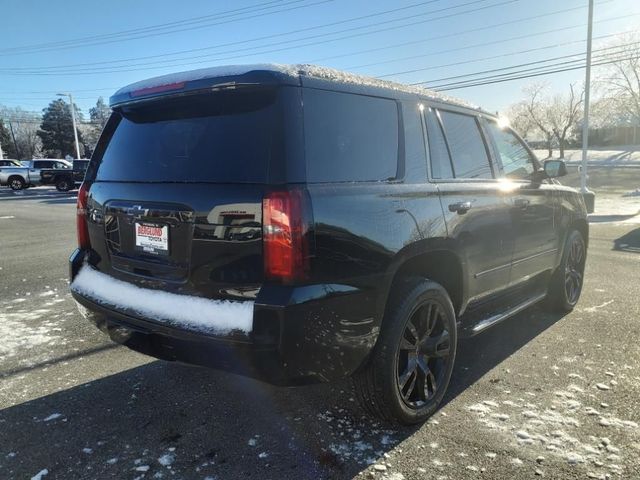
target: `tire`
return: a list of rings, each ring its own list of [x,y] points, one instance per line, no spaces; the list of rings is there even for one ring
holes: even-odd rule
[[[567,313],[573,310],[580,297],[584,278],[584,271],[586,259],[586,245],[585,240],[582,235],[578,230],[571,230],[568,235],[563,250],[562,258],[560,264],[554,273],[550,282],[546,298],[547,308],[551,311],[561,313]]]
[[[73,187],[73,183],[67,178],[61,178],[57,180],[55,185],[56,189],[60,192],[66,192],[70,191]]]
[[[12,190],[16,191],[24,189],[26,185],[24,180],[21,177],[17,176],[13,176],[15,177],[11,177],[7,180],[9,185]]]
[[[453,305],[445,289],[438,283],[424,279],[412,279],[395,288],[384,318],[380,334],[371,356],[364,368],[353,376],[357,397],[362,407],[369,413],[385,421],[409,425],[423,422],[436,411],[443,398],[450,380],[455,359],[457,340],[457,327]]]

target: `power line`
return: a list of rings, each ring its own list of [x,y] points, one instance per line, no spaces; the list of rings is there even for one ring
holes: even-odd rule
[[[563,46],[575,43],[585,42],[583,40],[579,40],[555,45],[550,45],[503,54],[456,62],[439,65],[433,65],[426,67],[391,73],[378,76],[375,78],[383,78],[436,69],[446,67],[456,66],[509,56],[519,54],[548,49],[557,46]],[[553,57],[548,59],[516,65],[516,67],[543,63],[560,59],[574,57],[578,55],[582,55],[582,53],[577,53],[557,57]],[[621,48],[637,44],[639,42],[632,42],[632,43],[601,48],[593,51],[601,51]],[[483,71],[478,73],[484,73],[504,70],[515,67],[505,67],[503,68],[495,69]],[[606,37],[613,36],[608,34]]]
[[[368,53],[423,43],[428,41],[439,40],[482,31],[489,30],[509,25],[520,23],[524,21],[535,20],[543,18],[562,14],[586,8],[585,4],[584,5],[568,8],[537,15],[524,17],[512,20],[454,32],[442,35],[424,38],[420,40],[416,40],[386,45],[378,47],[355,51],[309,60],[309,63],[314,63]],[[603,20],[596,23],[623,18],[627,18],[629,16],[621,16]],[[605,0],[596,4],[599,5],[609,3],[615,0]],[[581,24],[565,28],[569,29],[587,25]]]
[[[529,74],[516,76],[495,80],[491,80],[480,82],[448,87],[446,86],[430,87],[434,90],[439,91],[447,91],[460,89],[506,82],[530,78],[565,72],[579,70],[585,68],[587,63],[571,67],[556,69]],[[612,64],[619,61],[632,59],[634,57],[629,57],[625,58],[621,58],[609,61],[605,61],[596,63],[592,63],[592,66],[598,66]]]
[[[41,48],[49,48],[55,46],[68,45],[77,42],[84,42],[118,36],[149,31],[160,28],[184,24],[193,21],[204,21],[210,18],[224,15],[226,13],[236,12],[253,8],[263,5],[268,5],[280,2],[282,0],[273,0],[271,1],[262,3],[255,5],[213,14],[185,19],[173,22],[152,25],[150,26],[118,31],[105,34],[94,35],[56,42],[51,42],[0,49],[0,52],[7,52],[17,50],[23,51]]]
[[[222,47],[248,43],[273,38],[294,34],[326,27],[333,26],[382,15],[412,8],[438,2],[443,0],[428,0],[414,4],[377,13],[364,15],[343,20],[315,26],[293,30],[292,31],[258,37],[241,41],[229,42],[208,47],[202,47],[162,54],[144,56],[112,61],[81,64],[85,66],[108,63],[117,63],[134,61],[146,59],[163,57],[214,49]]]
[[[520,35],[514,37],[504,38],[488,42],[480,43],[422,54],[395,58],[389,60],[354,66],[345,67],[345,70],[351,71],[369,67],[426,57],[456,52],[482,47],[501,44],[510,42],[517,40],[525,39],[557,32],[564,32],[569,29],[584,27],[587,24],[578,24],[578,25],[563,27],[530,34]],[[640,13],[604,19],[593,23],[598,23],[615,20],[624,19],[631,17],[640,15]],[[620,35],[627,33],[634,32],[634,30],[626,30],[628,31],[613,33],[615,34],[602,35],[594,38],[601,39]],[[583,43],[587,40],[581,39],[552,45],[552,47],[561,46],[577,43]],[[544,49],[549,47],[540,47]]]
[[[512,72],[505,74],[489,76],[472,80],[456,82],[429,87],[430,89],[438,91],[445,91],[506,82],[510,81],[530,78],[582,69],[586,67],[586,63],[580,60],[576,60],[568,62],[562,62],[556,65],[561,65],[566,64],[571,66],[551,69],[552,65],[546,66],[545,69],[541,68],[527,69],[520,71],[523,72],[531,71],[533,73],[528,73],[518,74],[518,72]],[[603,57],[600,57],[601,61],[594,62],[591,66],[607,65],[636,58],[632,56],[627,57],[620,56],[607,60]],[[582,63],[576,64],[578,62]]]
[[[52,47],[46,44],[40,44],[37,46],[14,47],[10,49],[4,49],[0,50],[0,55],[4,56],[29,53],[37,53],[85,47],[138,39],[187,31],[230,23],[260,17],[277,13],[281,13],[326,3],[334,0],[321,0],[313,3],[291,7],[270,12],[264,12],[251,15],[237,19],[233,19],[200,25],[192,26],[188,28],[176,29],[151,33],[133,35],[128,38],[108,38],[109,34],[103,34],[106,38],[101,40],[89,41],[83,41],[83,39],[79,39],[80,43],[75,44],[71,43],[79,40],[73,40],[58,42],[62,45]],[[297,3],[304,0],[293,0],[287,4]],[[254,11],[262,10],[274,7],[265,7]],[[121,33],[115,35],[120,37]],[[252,11],[244,13],[254,13]],[[146,27],[149,28],[157,28],[155,27]],[[67,44],[62,43],[67,42]]]
[[[206,61],[172,64],[166,63],[190,60],[217,55],[250,51],[255,55],[299,48],[305,46],[321,44],[403,28],[476,12],[517,2],[523,0],[504,0],[500,2],[476,8],[429,18],[417,21],[366,32],[362,32],[332,39],[324,39],[329,36],[356,31],[400,21],[447,11],[466,6],[484,2],[488,0],[474,0],[468,2],[422,13],[345,29],[336,31],[317,34],[292,40],[285,40],[261,46],[261,48],[286,44],[286,47],[256,52],[254,47],[246,47],[225,52],[152,62],[111,67],[95,68],[90,72],[84,70],[60,72],[50,71],[52,67],[40,67],[39,71],[34,70],[33,67],[18,67],[11,69],[4,68],[4,73],[18,75],[90,75],[98,73],[114,73],[155,69],[161,67],[141,68],[128,68],[132,66],[141,66],[161,63],[163,67],[174,67],[237,58],[237,55],[207,59]],[[183,52],[203,50],[225,46],[245,44],[264,39],[279,37],[335,25],[388,13],[391,11],[386,11],[308,28],[277,34],[271,35],[209,47],[188,50]],[[292,46],[291,43],[306,40],[324,38],[322,41]],[[165,54],[147,57],[145,58],[173,55],[177,53]],[[89,64],[77,64],[74,66],[89,66]],[[106,71],[106,68],[118,69]],[[20,70],[31,68],[31,71]],[[442,0],[432,0],[428,3]],[[100,64],[106,62],[94,62]]]
[[[537,61],[529,62],[513,65],[506,67],[497,68],[474,72],[472,73],[440,78],[431,80],[412,83],[412,85],[418,85],[431,84],[451,80],[462,79],[468,77],[481,75],[489,73],[502,72],[515,69],[515,68],[528,67],[535,65],[539,66],[534,68],[545,68],[543,64],[559,60],[563,60],[583,55],[583,53],[572,54],[549,58]],[[601,55],[616,55],[624,52],[624,48],[627,46],[640,44],[640,42],[633,42],[631,43],[617,46],[602,48],[593,51],[596,52],[601,52],[618,49],[619,50]],[[576,59],[572,62],[580,61],[582,59]],[[510,73],[502,74],[503,75],[507,75]]]
[[[14,92],[0,92],[0,94],[16,95],[31,94],[41,94],[56,93],[62,90],[67,90],[69,89],[65,87],[65,88],[43,91]],[[87,92],[106,91],[108,90],[113,91],[121,87],[104,87],[106,88],[90,89],[73,89],[73,92]]]

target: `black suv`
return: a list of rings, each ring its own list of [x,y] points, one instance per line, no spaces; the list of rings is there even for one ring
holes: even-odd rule
[[[83,181],[90,160],[81,159],[79,160],[73,160],[72,168],[64,170],[53,168],[55,169],[43,169],[40,171],[41,183],[43,185],[55,185],[56,189],[61,192],[67,192],[79,186]]]
[[[208,69],[157,78],[121,89],[111,99],[113,113],[99,141],[78,196],[77,220],[79,248],[70,256],[71,289],[84,314],[115,341],[158,358],[210,366],[284,385],[324,382],[352,376],[364,408],[381,417],[403,423],[421,422],[433,412],[443,397],[452,372],[458,336],[474,335],[541,300],[560,313],[573,309],[581,292],[588,236],[585,206],[580,194],[551,179],[565,173],[563,162],[549,160],[542,167],[522,139],[492,114],[432,92],[311,66],[259,66]]]

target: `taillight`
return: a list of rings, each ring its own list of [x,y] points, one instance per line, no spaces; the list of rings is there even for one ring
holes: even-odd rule
[[[269,279],[287,283],[303,280],[307,277],[309,269],[308,206],[306,202],[306,196],[302,190],[271,191],[263,200],[263,240],[265,276]]]
[[[90,248],[90,244],[87,221],[87,210],[88,188],[86,183],[83,182],[78,192],[77,201],[76,223],[77,227],[77,235],[78,247],[82,249],[86,249]]]

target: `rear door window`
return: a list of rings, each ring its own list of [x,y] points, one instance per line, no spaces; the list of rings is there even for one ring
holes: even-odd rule
[[[452,161],[455,178],[494,178],[485,145],[477,121],[474,116],[441,110],[440,114]]]
[[[171,98],[119,110],[114,113],[117,125],[112,132],[100,157],[96,177],[97,181],[245,183],[263,183],[267,181],[270,159],[282,157],[282,131],[277,99],[279,90],[273,88],[257,88],[249,90],[237,90],[190,97]]]
[[[398,172],[398,108],[395,100],[352,94],[306,88],[303,93],[305,150],[307,182],[340,182],[381,181],[395,178]]]

